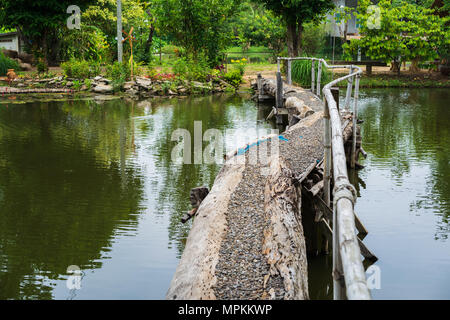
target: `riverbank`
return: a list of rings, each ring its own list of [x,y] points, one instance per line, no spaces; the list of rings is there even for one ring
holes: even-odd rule
[[[4,82],[8,86],[0,86],[0,94],[26,94],[49,93],[63,93],[92,92],[98,94],[114,94],[123,93],[130,96],[134,96],[142,98],[148,98],[158,96],[184,96],[194,94],[219,93],[226,92],[235,92],[236,88],[230,84],[220,79],[212,79],[207,82],[203,82],[183,80],[173,80],[173,81],[153,79],[146,77],[136,77],[132,80],[118,84],[112,80],[102,76],[98,76],[87,79],[77,79],[65,77],[61,75],[47,78],[36,78],[22,77],[14,79],[11,83]]]
[[[360,81],[360,87],[363,88],[444,88],[450,88],[450,81],[449,77],[443,75],[438,72],[430,72],[423,70],[417,73],[411,73],[405,70],[400,73],[400,75],[390,72],[388,67],[374,67],[371,75],[366,75],[364,66],[363,68],[362,66],[363,74]],[[264,77],[273,77],[277,69],[277,64],[249,64],[247,67],[243,78],[244,80],[242,87],[249,87],[252,80],[256,79],[259,72]],[[338,72],[334,73],[333,79],[335,79],[346,74],[342,73],[338,68]],[[342,82],[338,84],[341,87],[346,87],[346,82]]]
[[[446,76],[444,76],[437,72],[428,72],[410,73],[405,71],[399,74],[401,75],[390,73],[375,73],[371,75],[363,74],[360,80],[360,88],[450,88],[450,79]],[[346,82],[342,82],[337,85],[340,87],[345,87],[347,86]],[[334,78],[337,78],[346,74],[341,73],[336,73]]]

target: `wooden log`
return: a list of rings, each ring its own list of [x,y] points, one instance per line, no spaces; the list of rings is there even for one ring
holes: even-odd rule
[[[41,88],[25,89],[21,89],[13,87],[1,87],[0,85],[0,94],[23,94],[44,93],[72,93],[75,91],[71,89],[53,88]]]
[[[212,189],[200,205],[188,237],[185,248],[178,266],[172,280],[168,291],[166,295],[166,299],[188,299],[201,300],[216,299],[213,287],[217,280],[215,274],[215,268],[218,262],[219,256],[220,245],[226,234],[227,227],[226,214],[231,195],[241,180],[245,165],[235,161],[229,162],[227,161],[216,178]]]
[[[183,224],[190,220],[193,216],[194,217],[197,211],[197,208],[193,208],[193,209],[186,213],[185,213],[181,219],[181,221]]]
[[[314,110],[305,104],[304,101],[296,97],[289,97],[286,99],[285,106],[288,110],[289,109],[293,110],[292,113],[300,116],[301,119],[305,118],[310,115],[314,114]]]
[[[190,192],[190,198],[191,206],[194,208],[198,208],[203,200],[205,199],[209,192],[209,188],[207,187],[196,187],[198,188],[193,188]]]
[[[274,155],[270,160],[270,169],[265,188],[265,200],[264,204],[266,219],[270,219],[270,225],[264,229],[263,252],[267,259],[267,262],[270,266],[270,277],[281,277],[283,281],[285,290],[284,299],[288,299],[303,300],[308,298],[307,263],[305,239],[303,233],[302,218],[300,213],[301,207],[301,195],[298,194],[292,178],[293,174],[287,163],[282,158]]]

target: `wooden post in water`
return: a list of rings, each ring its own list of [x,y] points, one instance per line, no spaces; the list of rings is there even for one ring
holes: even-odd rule
[[[259,73],[257,77],[257,82],[258,98],[258,103],[261,99],[263,94],[264,94],[264,90],[262,82],[262,77],[260,73]]]
[[[278,124],[282,124],[282,116],[280,113],[280,109],[283,108],[283,83],[281,75],[281,72],[277,72],[276,77],[277,86],[276,97],[276,108],[277,112],[276,117],[276,123]]]

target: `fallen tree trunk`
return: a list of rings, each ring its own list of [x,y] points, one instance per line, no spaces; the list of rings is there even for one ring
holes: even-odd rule
[[[13,87],[0,87],[0,94],[22,94],[43,93],[72,93],[75,91],[71,89],[53,88],[43,88],[25,89],[21,89]]]
[[[166,296],[167,299],[182,299],[205,300],[216,299],[213,288],[217,281],[215,274],[215,268],[218,262],[220,245],[226,233],[227,228],[226,213],[231,195],[242,178],[242,174],[245,168],[245,164],[229,164],[225,163],[215,180],[213,187],[206,197],[201,203],[199,207],[187,240],[186,246]]]
[[[281,276],[283,280],[285,292],[284,299],[288,299],[303,300],[308,299],[307,265],[306,248],[301,215],[301,195],[298,194],[292,178],[293,174],[287,163],[277,156],[271,157],[270,167],[270,171],[265,188],[265,209],[266,219],[270,221],[269,226],[264,230],[263,253],[266,257],[267,261],[270,266],[270,273],[264,280],[264,287],[269,278],[275,276]]]

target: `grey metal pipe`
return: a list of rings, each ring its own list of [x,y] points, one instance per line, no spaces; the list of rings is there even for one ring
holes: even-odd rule
[[[334,80],[324,86],[322,91],[324,98],[324,122],[325,126],[324,141],[325,154],[324,193],[325,201],[329,204],[330,189],[327,179],[331,180],[331,165],[333,169],[333,179],[335,188],[333,192],[334,209],[333,224],[333,261],[334,295],[335,299],[343,299],[346,295],[347,299],[372,299],[367,285],[355,228],[354,205],[356,198],[354,187],[349,183],[343,139],[342,135],[341,120],[338,108],[331,91],[331,87],[341,81],[348,80],[346,97],[351,96],[352,81],[355,77],[354,121],[353,125],[354,143],[356,143],[356,124],[358,109],[359,79],[362,73],[361,67],[351,65],[339,66],[327,65],[326,60],[306,57],[287,58],[281,57],[276,60],[312,60],[312,71],[314,67],[314,61],[319,60],[319,64],[331,69],[338,68],[345,68],[350,70],[349,74]],[[341,275],[345,280],[345,289],[342,284]],[[320,82],[318,74],[318,88]],[[312,72],[312,78],[314,77],[314,72]]]

